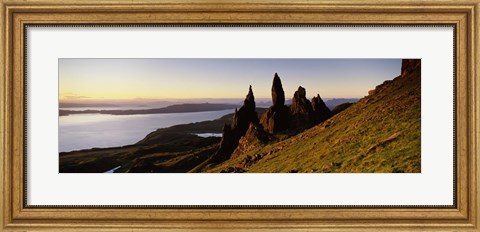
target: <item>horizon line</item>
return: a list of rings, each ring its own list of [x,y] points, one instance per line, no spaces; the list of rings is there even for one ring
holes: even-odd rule
[[[69,99],[65,99],[59,98],[59,102],[66,101],[74,101],[78,102],[83,101],[156,101],[177,100],[210,100],[208,99],[215,100],[242,100],[246,98],[244,97],[220,97],[216,98],[143,98],[121,99],[115,99],[93,98],[87,98]],[[319,95],[323,99],[347,99],[352,98],[359,99],[365,97],[366,95],[362,96],[334,97],[326,97]],[[270,97],[255,97],[255,99],[269,100],[273,99]],[[294,97],[288,97],[290,98],[285,98],[287,99],[291,99]],[[315,95],[312,96],[316,96],[316,93]]]

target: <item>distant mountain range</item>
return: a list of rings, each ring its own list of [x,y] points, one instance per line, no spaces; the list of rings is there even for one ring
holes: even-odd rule
[[[59,110],[59,115],[64,116],[74,114],[92,114],[96,113],[100,114],[121,115],[147,114],[172,113],[202,112],[205,111],[216,111],[229,109],[233,109],[239,107],[239,105],[227,104],[217,104],[204,103],[200,104],[183,104],[173,105],[161,108],[147,109],[140,109],[118,110]]]
[[[108,108],[109,107],[120,107],[119,105],[103,103],[60,103],[60,108],[72,108],[72,110],[59,109],[59,116],[65,116],[75,114],[92,114],[96,113],[100,114],[123,115],[146,114],[171,113],[201,112],[206,111],[213,111],[238,108],[242,105],[220,103],[216,104],[208,103],[199,103],[177,104],[161,108],[141,109],[126,109],[122,110],[118,109],[112,110],[107,109],[99,110],[95,109],[79,110],[75,110],[75,108],[102,107]],[[335,98],[337,99],[326,100],[325,103],[328,108],[332,110],[337,106],[344,103],[353,103],[359,100],[355,98]],[[292,101],[291,99],[286,101],[286,104],[290,105]],[[265,106],[267,102],[263,102],[260,106]]]
[[[354,103],[360,100],[358,99],[360,98],[333,98],[335,99],[326,100],[325,103],[327,107],[331,110],[332,110],[337,106],[346,103]]]
[[[78,108],[83,107],[81,108],[88,107],[119,107],[119,105],[106,103],[71,103],[65,102],[67,103],[61,102],[59,104],[59,108]]]

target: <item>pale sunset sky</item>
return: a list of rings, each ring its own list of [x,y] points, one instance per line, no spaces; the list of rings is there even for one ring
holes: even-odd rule
[[[307,89],[307,97],[311,98],[318,93],[323,98],[357,98],[365,96],[367,92],[384,81],[393,79],[400,74],[401,59],[227,59],[195,59],[191,58],[171,59],[59,59],[60,101],[78,100],[121,100],[144,99],[185,99],[208,98],[244,98],[251,84],[256,98],[270,98],[272,81],[275,73],[280,76],[287,99],[291,98],[299,85]]]

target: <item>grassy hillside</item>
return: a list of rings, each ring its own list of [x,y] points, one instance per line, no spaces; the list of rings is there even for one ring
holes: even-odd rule
[[[266,144],[257,143],[244,153],[206,171],[215,172],[233,170],[240,172],[259,172],[266,173],[289,172],[355,173],[360,172],[402,172],[417,173],[421,171],[420,149],[421,113],[420,96],[421,86],[420,69],[404,77],[398,77],[391,81],[385,82],[359,101],[328,120],[297,135]],[[277,137],[286,135],[276,135]]]

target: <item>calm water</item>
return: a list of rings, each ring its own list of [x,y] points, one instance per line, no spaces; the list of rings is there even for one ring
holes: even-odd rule
[[[108,106],[94,107],[90,106],[86,107],[61,107],[58,109],[63,110],[75,111],[92,110],[125,110],[140,109],[144,109],[161,108],[166,107],[173,104],[167,103],[164,104],[148,105],[123,106]]]
[[[222,137],[222,133],[196,133],[197,136],[205,138],[210,137]]]
[[[101,148],[127,145],[135,143],[142,139],[149,133],[154,131],[159,128],[164,128],[179,124],[184,124],[216,119],[227,114],[233,113],[235,109],[216,111],[186,113],[158,114],[134,115],[116,115],[94,114],[84,114],[64,116],[59,117],[59,152],[87,149],[95,147]]]

